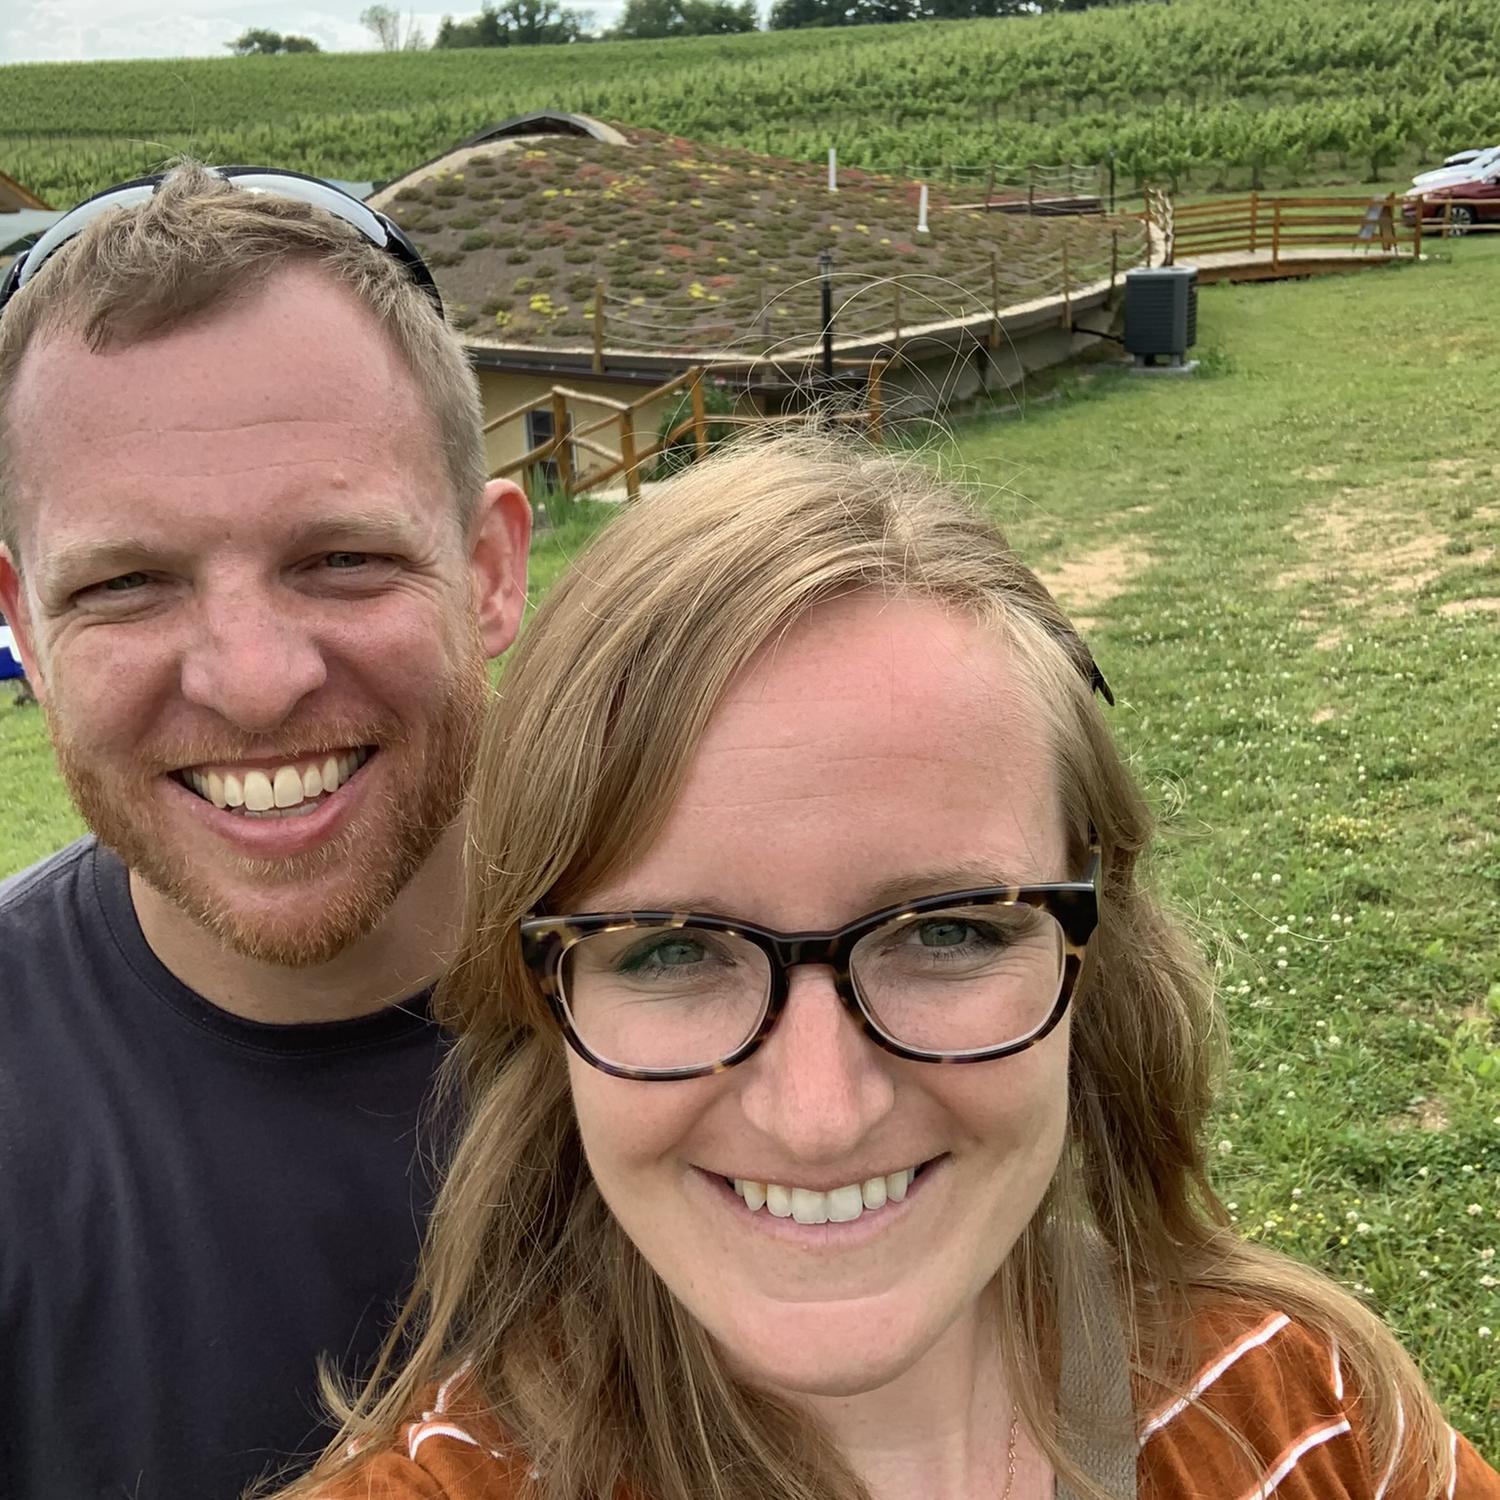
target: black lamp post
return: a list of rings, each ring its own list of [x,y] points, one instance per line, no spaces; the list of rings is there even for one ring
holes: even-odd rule
[[[831,379],[834,371],[833,356],[833,326],[831,272],[833,264],[833,256],[830,249],[826,248],[819,253],[818,258],[821,280],[821,300],[823,335],[823,375]]]

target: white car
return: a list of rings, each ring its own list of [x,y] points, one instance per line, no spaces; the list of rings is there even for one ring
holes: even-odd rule
[[[1473,155],[1469,160],[1452,165],[1446,164],[1441,168],[1420,174],[1413,179],[1412,189],[1422,190],[1463,181],[1474,180],[1500,165],[1500,146],[1493,146]],[[1461,157],[1469,153],[1459,153]]]

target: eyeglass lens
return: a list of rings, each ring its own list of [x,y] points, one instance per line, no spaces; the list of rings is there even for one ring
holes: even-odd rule
[[[1049,1017],[1061,991],[1065,953],[1063,930],[1047,911],[1021,904],[1013,906],[956,907],[895,920],[863,937],[852,951],[853,985],[882,1032],[907,1047],[939,1053],[963,1053],[1001,1047],[1034,1033]],[[705,927],[629,927],[589,934],[568,948],[560,972],[562,998],[577,1037],[594,1056],[627,1069],[707,1068],[733,1054],[753,1035],[763,1019],[772,988],[772,967],[766,952],[749,939]]]

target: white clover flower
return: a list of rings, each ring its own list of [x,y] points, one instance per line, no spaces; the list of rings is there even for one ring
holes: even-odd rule
[[[1482,1206],[1476,1203],[1472,1203],[1466,1207],[1466,1213],[1472,1217],[1477,1217],[1483,1213]]]
[[[1489,1339],[1492,1335],[1492,1331],[1487,1325],[1480,1325],[1476,1331],[1477,1336],[1481,1339]]]
[[[1232,1153],[1233,1147],[1232,1142],[1227,1139],[1221,1139],[1216,1146],[1220,1155],[1228,1155]]]
[[[1372,1227],[1367,1221],[1359,1221],[1355,1226],[1355,1232],[1362,1235],[1372,1233]]]

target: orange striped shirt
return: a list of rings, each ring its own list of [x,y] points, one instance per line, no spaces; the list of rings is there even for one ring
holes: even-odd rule
[[[1418,1500],[1416,1478],[1394,1476],[1392,1463],[1377,1471],[1355,1392],[1348,1390],[1338,1348],[1276,1310],[1253,1316],[1241,1310],[1204,1316],[1204,1347],[1213,1349],[1186,1387],[1191,1396],[1139,1408],[1138,1500],[1336,1500]],[[457,1376],[438,1389],[431,1408],[401,1430],[398,1443],[320,1493],[327,1500],[524,1500],[530,1466],[521,1456],[494,1443],[477,1407],[463,1397]],[[1483,1461],[1467,1441],[1449,1428],[1451,1470],[1443,1490],[1445,1500],[1500,1500],[1500,1476]],[[1243,1453],[1221,1432],[1208,1410],[1227,1420],[1248,1441],[1260,1468],[1256,1476]]]

